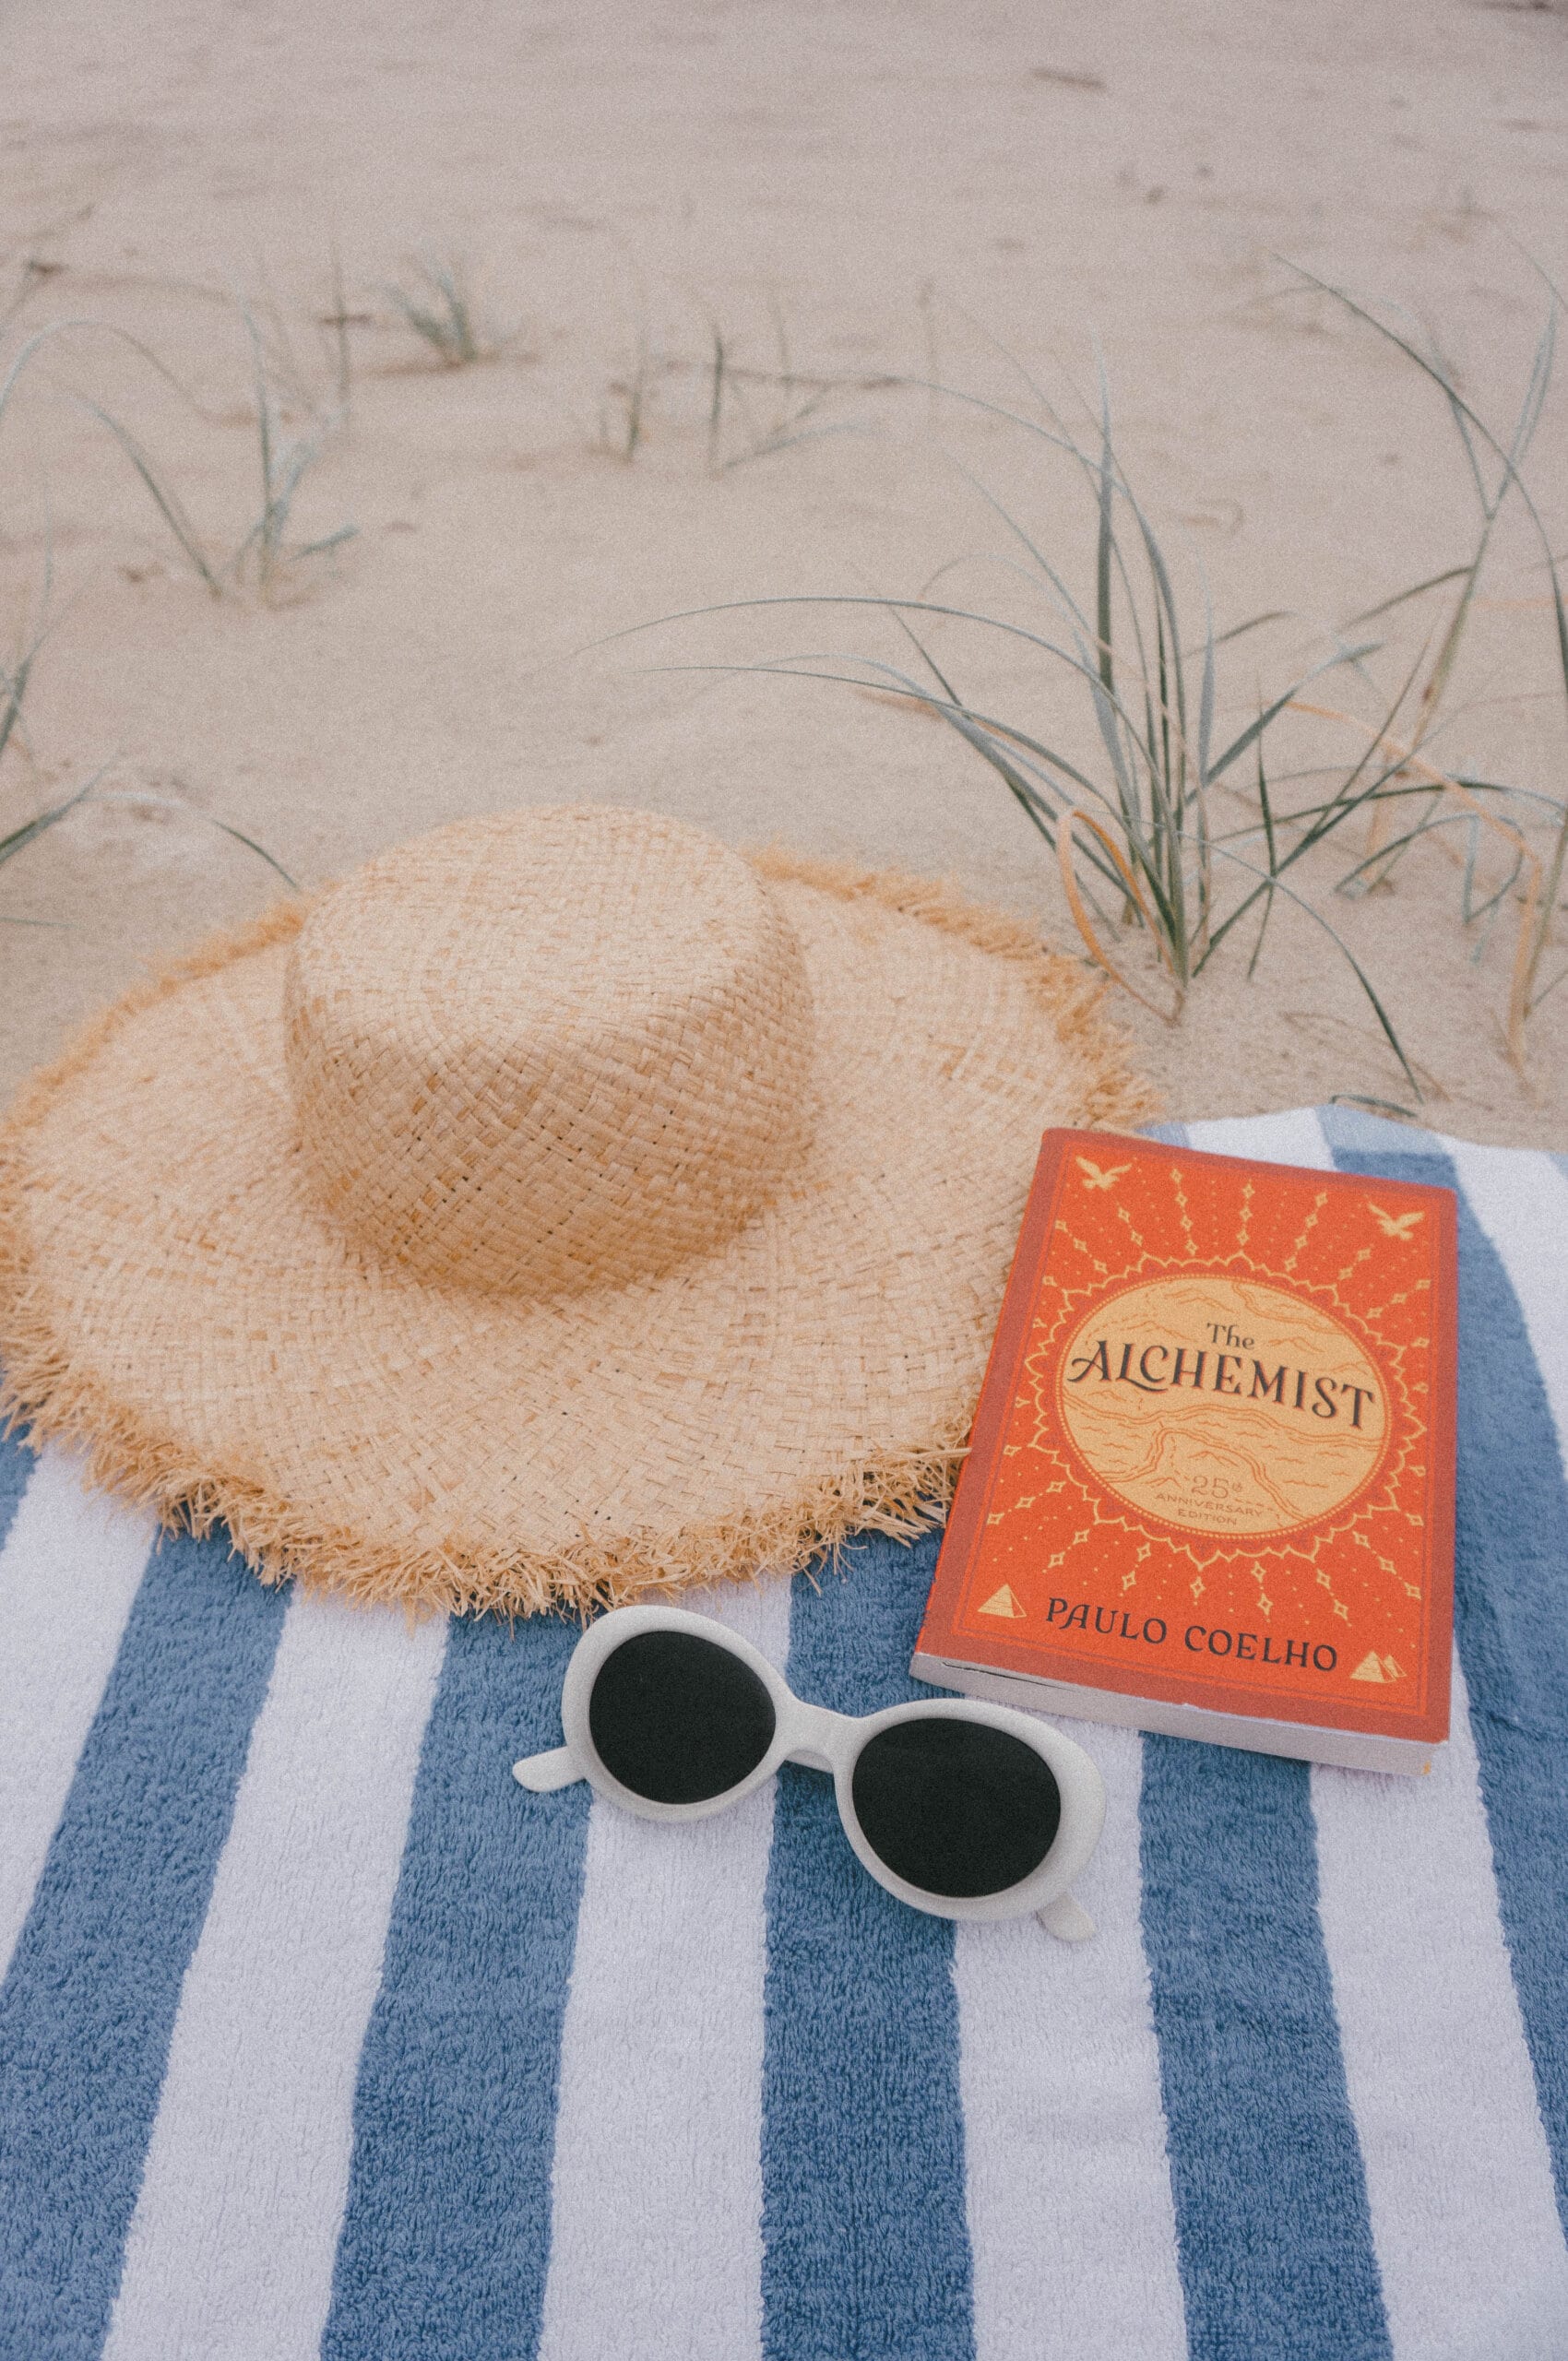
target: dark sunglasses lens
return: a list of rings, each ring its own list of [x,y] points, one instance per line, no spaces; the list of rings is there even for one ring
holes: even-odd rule
[[[602,1763],[625,1788],[653,1802],[687,1804],[708,1800],[741,1784],[766,1757],[775,1736],[776,1714],[765,1682],[730,1649],[697,1635],[662,1630],[632,1635],[607,1656],[595,1679],[588,1708],[591,1738]]]
[[[940,1898],[973,1898],[1003,1892],[1039,1868],[1055,1840],[1061,1815],[1060,1789],[1049,1765],[1033,1748],[1011,1733],[957,1716],[932,1715],[894,1725],[873,1737],[860,1753],[852,1776],[852,1797],[861,1831],[884,1864],[908,1883]]]

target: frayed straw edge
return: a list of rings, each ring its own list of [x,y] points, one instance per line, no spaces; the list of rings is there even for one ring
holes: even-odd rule
[[[971,900],[949,881],[802,856],[779,844],[752,849],[746,856],[763,877],[803,884],[842,900],[869,900],[1022,967],[1036,1001],[1051,1017],[1063,1043],[1081,1052],[1101,1071],[1085,1088],[1082,1127],[1128,1132],[1157,1118],[1162,1109],[1158,1096],[1136,1071],[1131,1037],[1102,1013],[1108,987],[1104,979],[1087,974],[1077,959],[1047,947],[1031,923],[1004,909]]]
[[[54,1442],[81,1454],[86,1483],[154,1516],[164,1530],[203,1537],[225,1526],[235,1552],[269,1586],[291,1580],[359,1604],[399,1604],[410,1616],[494,1612],[512,1619],[552,1609],[582,1614],[708,1584],[794,1573],[826,1554],[834,1560],[854,1535],[873,1532],[907,1542],[943,1519],[964,1453],[968,1412],[956,1415],[943,1438],[822,1480],[792,1503],[666,1534],[639,1533],[552,1551],[469,1553],[457,1539],[445,1550],[392,1554],[347,1529],[309,1528],[287,1501],[250,1479],[205,1472],[69,1366],[42,1317],[30,1322],[15,1299],[6,1335],[12,1358],[0,1396],[0,1418],[7,1430],[21,1425],[30,1449]],[[13,1274],[0,1264],[0,1295]]]
[[[409,1616],[494,1612],[511,1618],[562,1608],[581,1614],[712,1583],[794,1574],[825,1554],[834,1560],[855,1534],[873,1532],[907,1542],[943,1520],[966,1449],[973,1403],[966,1397],[932,1438],[822,1478],[792,1503],[661,1536],[644,1532],[554,1551],[468,1554],[457,1539],[447,1551],[388,1555],[347,1528],[309,1528],[285,1499],[245,1477],[206,1472],[72,1365],[55,1340],[23,1250],[26,1173],[19,1142],[124,1021],[191,982],[292,937],[303,923],[309,900],[282,901],[243,930],[220,933],[158,968],[95,1019],[22,1092],[0,1131],[0,1430],[22,1429],[31,1449],[54,1442],[81,1454],[87,1484],[154,1515],[163,1529],[205,1537],[221,1525],[245,1563],[268,1585],[292,1580],[360,1604],[401,1603]],[[803,884],[842,899],[870,899],[1028,968],[1036,996],[1063,1039],[1103,1068],[1086,1088],[1084,1121],[1095,1128],[1130,1130],[1158,1111],[1158,1100],[1134,1071],[1128,1038],[1099,1014],[1104,990],[1011,914],[972,903],[947,885],[911,875],[814,860],[773,847],[751,856],[761,875]]]

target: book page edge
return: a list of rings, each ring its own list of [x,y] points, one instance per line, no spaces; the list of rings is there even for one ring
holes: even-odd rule
[[[1429,1774],[1433,1757],[1446,1742],[1355,1733],[1237,1714],[1003,1672],[950,1659],[918,1647],[909,1666],[913,1679],[1037,1713],[1083,1719],[1339,1767],[1417,1776]]]

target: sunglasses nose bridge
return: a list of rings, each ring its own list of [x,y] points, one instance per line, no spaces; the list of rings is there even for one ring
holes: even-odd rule
[[[791,1697],[782,1719],[785,1758],[833,1774],[843,1750],[843,1735],[858,1728],[857,1719]]]

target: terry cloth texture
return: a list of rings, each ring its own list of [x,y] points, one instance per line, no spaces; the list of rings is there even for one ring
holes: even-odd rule
[[[513,1759],[556,1743],[570,1622],[425,1621],[256,1584],[217,1537],[154,1540],[150,1523],[84,1494],[70,1460],[0,1450],[0,2356],[34,2361],[1549,2361],[1568,2352],[1568,1159],[1468,1147],[1332,1110],[1192,1127],[1192,1145],[1454,1185],[1462,1192],[1458,1553],[1455,1735],[1428,1779],[1381,1778],[1075,1723],[1108,1782],[1107,1833],[1080,1890],[1101,1931],[1077,1949],[1028,1923],[954,1927],[901,1908],[857,1869],[821,1775],[794,1767],[731,1814],[673,1829],[633,1821],[576,1789],[532,1797],[511,1779]],[[917,1692],[904,1675],[936,1548],[871,1537],[834,1573],[705,1596],[811,1699],[855,1713]]]

